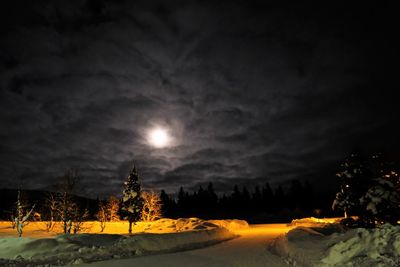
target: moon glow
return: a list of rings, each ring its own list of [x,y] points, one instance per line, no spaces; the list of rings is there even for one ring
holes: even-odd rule
[[[159,128],[155,128],[157,129],[154,129],[149,132],[149,136],[148,138],[149,144],[157,148],[162,148],[168,146],[170,139],[170,138],[167,131],[165,129]]]

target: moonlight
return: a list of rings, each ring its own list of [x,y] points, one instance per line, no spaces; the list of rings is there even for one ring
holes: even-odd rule
[[[149,144],[157,148],[162,148],[168,146],[170,141],[170,138],[167,131],[165,129],[159,128],[155,128],[157,129],[152,129],[149,133],[148,140]]]

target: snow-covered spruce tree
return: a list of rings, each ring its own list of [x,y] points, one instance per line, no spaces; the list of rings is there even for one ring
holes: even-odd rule
[[[335,175],[340,179],[340,191],[336,195],[336,197],[332,205],[332,209],[338,209],[344,211],[344,217],[346,218],[350,215],[357,215],[362,217],[363,213],[363,209],[360,200],[370,186],[372,181],[370,172],[366,165],[365,161],[362,157],[357,154],[353,153],[350,157],[345,160],[341,165],[341,171]]]
[[[374,179],[374,185],[368,189],[364,196],[360,199],[362,204],[365,208],[367,214],[366,215],[370,220],[373,225],[386,223],[390,223],[395,225],[400,218],[400,194],[396,189],[393,183],[384,177]]]
[[[374,180],[372,184],[361,199],[361,203],[365,211],[365,218],[368,219],[373,226],[385,223],[397,224],[397,222],[400,218],[400,178],[398,164],[383,154],[376,154],[371,157],[371,163]]]
[[[139,221],[141,214],[142,206],[141,191],[141,187],[138,181],[139,176],[137,170],[134,165],[128,177],[126,182],[124,182],[125,187],[123,191],[123,197],[121,207],[121,215],[123,219],[128,219],[129,223],[129,234],[133,233],[132,232],[132,223]]]

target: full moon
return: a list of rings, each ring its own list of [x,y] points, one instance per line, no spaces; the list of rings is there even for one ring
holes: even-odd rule
[[[151,145],[157,148],[161,148],[167,146],[170,140],[170,139],[166,130],[161,128],[157,128],[150,131],[149,134],[148,140]]]

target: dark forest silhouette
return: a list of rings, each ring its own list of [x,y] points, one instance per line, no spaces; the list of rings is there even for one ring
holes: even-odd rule
[[[281,185],[273,189],[267,182],[263,187],[256,186],[250,190],[245,186],[240,187],[235,185],[231,193],[219,196],[215,193],[212,182],[205,188],[199,185],[198,190],[191,192],[186,191],[182,186],[175,199],[170,196],[162,189],[160,196],[163,204],[163,212],[165,217],[175,218],[182,217],[199,217],[207,219],[216,218],[236,218],[249,220],[251,222],[263,222],[286,221],[297,217],[310,216],[332,216],[334,214],[330,208],[332,200],[332,195],[322,195],[314,194],[311,184],[308,182],[302,182],[298,180],[292,180],[285,191]]]
[[[273,188],[267,183],[262,186],[256,186],[252,188],[234,185],[231,193],[225,194],[219,196],[215,193],[213,185],[211,182],[205,187],[199,186],[196,191],[186,191],[182,186],[174,196],[169,195],[162,189],[160,193],[163,217],[173,218],[186,217],[198,217],[206,219],[215,219],[232,218],[245,219],[252,223],[263,222],[287,222],[294,218],[298,218],[306,216],[328,216],[337,215],[330,209],[334,194],[315,194],[310,183],[297,180],[293,180],[287,186],[280,185],[275,188]],[[8,189],[3,189],[0,195],[0,219],[9,220],[12,209],[15,201],[16,190]],[[48,193],[44,191],[30,190],[23,190],[23,195],[27,203],[37,203],[36,211],[45,215],[47,208],[45,205],[45,199]],[[96,214],[98,211],[98,200],[89,199],[75,196],[74,198],[79,206],[88,210],[89,214],[87,220],[96,219]]]

